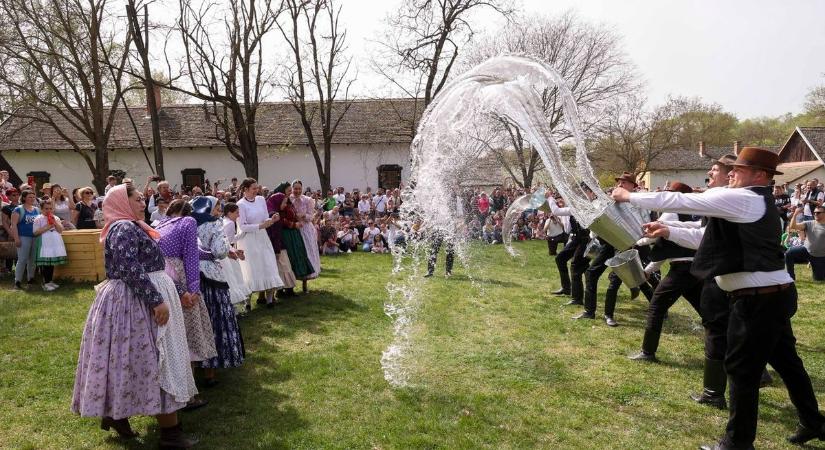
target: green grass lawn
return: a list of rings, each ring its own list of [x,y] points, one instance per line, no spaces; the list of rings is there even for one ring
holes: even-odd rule
[[[219,373],[221,384],[203,394],[212,403],[202,410],[181,414],[184,428],[202,439],[198,448],[355,448],[378,449],[435,448],[614,448],[689,449],[720,436],[728,413],[694,404],[687,395],[701,388],[703,352],[701,321],[683,300],[677,303],[666,322],[656,365],[627,360],[626,356],[640,347],[646,304],[644,300],[629,301],[627,289],[621,289],[616,318],[621,326],[609,329],[602,321],[572,321],[579,309],[561,306],[566,300],[547,294],[557,287],[557,274],[542,242],[516,243],[524,258],[512,260],[501,246],[475,248],[472,268],[457,267],[451,280],[443,278],[443,255],[436,278],[421,281],[426,298],[415,327],[411,387],[394,389],[385,382],[380,363],[381,353],[392,340],[392,322],[383,312],[392,261],[388,255],[354,254],[323,259],[322,278],[311,283],[312,293],[278,305],[274,310],[256,309],[241,324],[248,350],[244,366]],[[153,419],[142,417],[131,420],[141,437],[127,444],[98,429],[99,421],[71,415],[69,408],[80,336],[93,293],[90,285],[72,285],[52,293],[0,291],[0,448],[154,448],[158,435]],[[821,325],[825,303],[822,286],[811,283],[809,270],[799,266],[800,303],[794,321],[799,350],[814,383],[820,402],[825,402],[825,336]],[[762,390],[757,448],[792,448],[783,442],[796,425],[795,413],[778,376],[774,386]]]

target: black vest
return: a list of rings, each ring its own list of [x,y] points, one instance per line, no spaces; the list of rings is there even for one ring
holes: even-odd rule
[[[690,272],[698,278],[704,280],[720,275],[741,272],[774,271],[784,269],[784,254],[781,244],[781,225],[770,186],[746,188],[764,197],[765,212],[760,219],[752,223],[735,223],[719,218],[708,218],[703,238],[697,251]]]
[[[586,243],[589,239],[589,229],[582,227],[575,218],[572,214],[570,217],[570,225],[571,229],[570,234],[572,238],[579,242],[584,242]]]
[[[696,250],[686,248],[678,245],[671,241],[664,239],[660,239],[653,244],[652,244],[649,256],[650,260],[656,262],[674,258],[694,257]],[[696,220],[695,216],[687,214],[678,214],[679,221],[686,222],[691,222]]]

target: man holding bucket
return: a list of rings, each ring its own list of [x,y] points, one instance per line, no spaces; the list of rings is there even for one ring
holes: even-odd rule
[[[780,237],[782,232],[770,185],[773,178],[777,174],[778,154],[760,148],[746,147],[739,154],[729,175],[730,188],[710,190],[700,195],[670,192],[656,193],[635,193],[619,188],[612,193],[613,200],[655,210],[702,215],[710,218],[690,271],[700,279],[714,278],[729,299],[731,311],[727,330],[728,338],[725,365],[730,381],[730,414],[724,437],[715,445],[701,447],[708,449],[752,449],[756,432],[760,379],[766,363],[770,363],[782,376],[800,420],[798,431],[787,440],[799,445],[816,438],[825,439],[825,417],[819,411],[809,376],[797,352],[790,320],[797,308],[797,291],[793,280],[785,269]]]
[[[682,296],[686,299],[701,317],[700,298],[703,283],[689,272],[696,249],[684,247],[663,237],[652,242],[652,248],[650,256],[652,262],[645,268],[645,272],[650,273],[654,271],[666,261],[670,262],[668,274],[660,281],[655,290],[647,312],[646,325],[641,351],[629,359],[643,361],[656,361],[655,355],[657,350],[664,320],[670,307]],[[659,219],[663,221],[671,220],[685,222],[694,221],[694,216],[687,214],[664,213]],[[680,182],[672,182],[666,191],[688,193],[694,192],[691,187]]]
[[[615,255],[615,247],[604,241],[597,254],[592,260],[585,273],[585,280],[584,311],[572,318],[577,319],[595,319],[596,303],[598,280],[607,268],[606,261]],[[607,325],[613,327],[618,325],[613,316],[619,288],[623,282],[618,276],[611,272],[609,276],[609,285],[605,295],[604,319]],[[625,171],[620,177],[615,178],[617,188],[622,188],[628,191],[636,189],[638,185],[634,175]],[[642,290],[649,300],[652,295],[652,290],[648,284],[642,284]],[[648,213],[639,209],[639,214],[643,216],[642,222],[648,222],[650,218]]]

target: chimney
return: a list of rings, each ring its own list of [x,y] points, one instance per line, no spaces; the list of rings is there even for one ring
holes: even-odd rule
[[[156,107],[156,111],[160,111],[161,107],[161,88],[157,84],[153,84],[153,94]],[[147,101],[146,107],[147,115],[151,110],[150,106],[148,96]]]
[[[738,156],[739,154],[740,149],[741,141],[737,140],[733,142],[733,152],[735,156]]]
[[[699,153],[700,157],[706,157],[707,155],[705,151],[705,147],[704,142],[700,140],[698,144]]]

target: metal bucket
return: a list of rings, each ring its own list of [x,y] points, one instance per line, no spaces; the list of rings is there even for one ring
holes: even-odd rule
[[[619,253],[605,262],[606,266],[610,267],[613,271],[629,288],[633,288],[637,287],[645,282],[647,278],[641,263],[637,249],[631,249]]]
[[[584,257],[592,259],[596,257],[602,248],[602,246],[597,239],[591,239],[587,245],[584,252]]]
[[[643,236],[642,227],[643,223],[641,217],[626,203],[612,203],[589,225],[589,229],[595,232],[600,238],[609,243],[618,251],[629,249]]]

